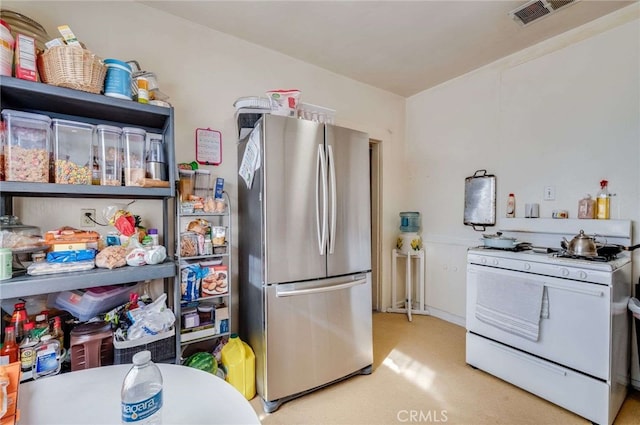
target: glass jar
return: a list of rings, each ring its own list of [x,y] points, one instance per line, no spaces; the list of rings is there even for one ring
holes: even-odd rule
[[[100,174],[100,184],[108,186],[121,186],[122,182],[122,146],[121,139],[122,129],[113,126],[103,125],[97,125],[98,145],[98,151]]]
[[[146,131],[139,128],[129,127],[125,127],[122,132],[125,154],[124,168],[125,180],[125,186],[143,186],[146,174],[144,158],[146,139]]]
[[[200,325],[202,325],[212,323],[213,319],[212,315],[213,311],[213,306],[211,305],[198,305],[197,310],[199,318]]]

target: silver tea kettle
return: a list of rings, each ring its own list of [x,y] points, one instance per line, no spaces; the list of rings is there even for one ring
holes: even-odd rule
[[[583,230],[580,230],[579,234],[570,241],[567,241],[565,237],[563,239],[565,247],[570,255],[589,256],[597,256],[597,246],[594,238],[585,234]]]

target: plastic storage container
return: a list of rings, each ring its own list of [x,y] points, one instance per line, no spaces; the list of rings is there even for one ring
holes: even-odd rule
[[[117,306],[128,302],[130,293],[137,291],[137,285],[131,286],[107,286],[88,289],[84,292],[78,290],[60,292],[55,298],[54,303],[56,307],[67,311],[77,318],[81,321],[86,321],[100,313],[104,313]]]
[[[195,178],[195,170],[184,170],[180,169],[179,172],[179,192],[181,201],[188,201],[190,196],[194,194]]]
[[[1,115],[6,124],[5,167],[5,180],[10,181],[39,182],[48,183],[49,179],[51,119],[47,116],[43,115],[11,110],[2,110]]]
[[[98,161],[100,172],[100,184],[108,186],[120,186],[122,175],[122,147],[121,138],[122,128],[106,125],[97,125],[98,149]]]
[[[121,99],[131,100],[131,77],[132,71],[130,65],[125,62],[115,59],[105,59],[104,62],[107,68],[104,86],[104,95]]]
[[[95,135],[95,126],[86,123],[66,120],[54,119],[52,121],[54,165],[54,182],[60,184],[91,184],[93,164],[93,155],[92,148]]]
[[[418,232],[420,229],[420,212],[400,212],[400,232]]]
[[[128,127],[123,128],[122,136],[124,147],[124,164],[125,186],[142,186],[146,175],[145,164],[145,155],[146,131],[140,128]]]
[[[59,340],[55,339],[50,335],[45,335],[41,338],[40,343],[35,346],[34,362],[32,368],[32,375],[34,379],[54,375],[60,373],[62,361],[66,352],[66,351],[60,344]]]
[[[195,195],[204,199],[209,192],[210,184],[210,171],[208,170],[199,169],[195,171],[195,180],[194,193]]]
[[[221,349],[221,360],[226,369],[226,380],[232,385],[248,400],[252,399],[255,394],[255,356],[250,346],[240,339],[237,334],[233,333],[230,337],[228,343]]]
[[[175,337],[175,329],[171,329],[170,331],[154,335],[147,336],[134,340],[119,341],[114,339],[113,343],[114,349],[114,364],[122,364],[131,363],[133,356],[138,352],[146,350],[150,351],[153,362],[175,361],[176,352]]]

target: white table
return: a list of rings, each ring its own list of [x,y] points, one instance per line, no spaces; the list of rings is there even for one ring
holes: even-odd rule
[[[409,321],[412,321],[412,313],[421,314],[430,314],[426,308],[425,303],[425,280],[424,275],[425,261],[423,249],[412,251],[405,253],[397,249],[392,249],[392,302],[391,307],[386,310],[387,312],[406,313]],[[399,258],[406,258],[405,267],[405,294],[404,307],[399,307],[399,302],[397,298],[397,262]],[[418,259],[418,281],[416,282],[418,298],[417,303],[419,308],[414,308],[413,304],[412,295],[414,282],[411,265],[411,259]]]
[[[132,364],[106,366],[67,373],[20,384],[18,406],[20,410],[20,424],[53,424],[57,425],[76,424],[120,424],[120,396],[121,386],[125,376]],[[232,386],[222,379],[206,372],[189,367],[169,364],[158,364],[163,377],[163,424],[261,424],[250,403]]]

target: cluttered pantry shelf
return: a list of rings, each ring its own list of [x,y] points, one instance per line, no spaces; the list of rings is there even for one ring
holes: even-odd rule
[[[189,345],[212,340],[229,335],[230,319],[228,311],[231,298],[231,280],[232,270],[231,239],[232,229],[230,197],[226,191],[222,191],[221,195],[225,205],[224,211],[200,211],[196,210],[192,212],[182,211],[181,202],[176,202],[176,239],[177,243],[176,258],[179,269],[174,287],[176,326],[180,331],[176,343],[176,351],[183,353]],[[224,244],[219,244],[214,247],[225,251],[217,253],[201,252],[198,247],[197,255],[183,256],[182,244],[183,236],[188,233],[189,226],[185,226],[187,221],[193,220],[197,222],[202,219],[206,221],[212,230],[221,226],[225,228]],[[199,268],[203,266],[211,272],[216,266],[205,265],[212,261],[223,265],[226,282],[226,291],[219,293],[210,293],[198,287],[198,295],[192,299],[183,297],[188,291],[188,283],[183,280],[185,276],[183,271],[193,266]],[[187,327],[186,321],[183,315],[189,307],[198,309],[201,304],[213,307],[213,318],[211,322],[200,323],[193,327]],[[187,197],[184,193],[180,198]],[[204,285],[204,277],[201,284]]]
[[[102,198],[109,199],[142,199],[155,200],[162,205],[162,231],[165,236],[169,234],[169,201],[175,197],[175,168],[173,108],[164,108],[45,84],[0,76],[0,109],[9,109],[42,114],[54,118],[66,119],[95,125],[104,124],[120,127],[132,126],[144,129],[149,132],[162,134],[166,155],[168,175],[168,187],[160,188],[71,184],[59,184],[40,182],[0,181],[1,214],[13,214],[13,198],[26,197]],[[0,283],[0,299],[14,298],[86,288],[160,279],[164,280],[165,293],[172,284],[177,270],[175,261],[170,255],[164,263],[134,267],[130,266],[113,269],[94,269],[83,271],[33,276],[15,276]],[[165,249],[168,243],[165,237]]]
[[[173,109],[130,101],[82,91],[19,79],[14,77],[0,76],[0,95],[3,105],[9,105],[14,109],[30,112],[49,114],[55,118],[63,118],[67,116],[82,116],[88,119],[101,122],[110,121],[116,123],[132,125],[155,129],[161,129],[172,124]]]
[[[72,272],[38,276],[18,276],[0,283],[0,295],[1,299],[23,297],[58,292],[75,289],[82,289],[107,285],[113,285],[139,281],[169,278],[175,276],[175,263],[170,260],[160,264],[135,267],[129,266],[113,269],[101,269],[97,268],[87,271]]]

